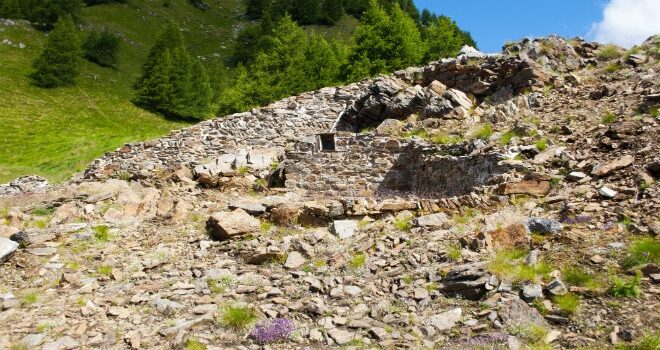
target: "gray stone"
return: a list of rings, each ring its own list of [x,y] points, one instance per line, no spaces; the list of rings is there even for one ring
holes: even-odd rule
[[[334,340],[337,345],[343,345],[348,343],[354,339],[354,334],[347,331],[336,328],[335,328],[328,331],[328,335]]]
[[[526,301],[530,301],[543,297],[543,293],[542,286],[538,284],[528,284],[524,286],[523,287],[521,293],[524,300]]]
[[[42,348],[42,350],[68,350],[77,348],[81,345],[76,340],[69,336],[65,336],[55,341],[45,344]]]
[[[237,209],[232,212],[219,212],[211,215],[206,224],[207,229],[212,237],[219,240],[226,240],[234,237],[257,232],[260,230],[260,221],[241,209]]]
[[[468,110],[472,108],[474,103],[470,100],[464,92],[456,89],[448,89],[443,96],[452,102],[455,106],[459,106],[464,108]]]
[[[184,306],[176,302],[166,299],[156,298],[152,303],[152,304],[159,312],[164,313],[169,313],[182,308]]]
[[[576,171],[568,173],[565,179],[572,181],[579,181],[586,178],[588,175],[582,172]]]
[[[594,168],[591,173],[595,176],[602,177],[607,176],[618,170],[632,165],[634,161],[634,157],[630,155],[626,155],[618,159],[604,164],[600,164],[595,167]]]
[[[266,212],[266,208],[264,205],[257,203],[253,203],[241,201],[235,201],[228,204],[229,208],[233,210],[236,209],[241,209],[252,215],[260,215]]]
[[[399,132],[404,124],[400,121],[395,119],[385,119],[376,129],[376,134],[379,135],[384,136],[389,135],[393,135]]]
[[[527,303],[517,298],[515,298],[510,300],[497,312],[505,325],[514,327],[517,326],[526,326],[535,325],[545,327],[547,324],[543,317],[536,309],[531,307]]]
[[[607,198],[613,198],[616,196],[617,192],[609,188],[610,187],[602,186],[598,191],[598,192],[602,197]]]
[[[457,322],[459,322],[462,316],[462,308],[454,308],[456,309],[449,310],[439,314],[434,315],[428,319],[427,323],[435,327],[440,331],[447,330],[452,328],[456,326]]]
[[[293,269],[299,268],[301,266],[305,264],[306,260],[301,253],[297,252],[298,251],[293,251],[288,254],[286,261],[284,265],[286,268]]]
[[[554,234],[559,232],[563,229],[563,225],[559,222],[555,220],[546,218],[536,217],[525,219],[524,223],[530,232],[542,234]]]
[[[335,220],[333,223],[333,232],[341,239],[346,239],[352,237],[358,228],[357,221],[351,220]]]
[[[19,245],[19,244],[9,239],[2,237],[0,237],[0,264],[1,264],[7,261],[12,254],[18,249]]]
[[[369,330],[369,334],[375,339],[380,341],[389,338],[389,334],[384,328],[378,327],[371,327]]]
[[[459,296],[469,300],[478,300],[487,293],[486,283],[488,283],[490,274],[485,270],[485,263],[481,262],[460,265],[456,266],[449,272],[445,278],[441,280],[439,291],[450,296]]]
[[[38,334],[29,334],[25,336],[21,339],[21,344],[25,345],[28,349],[30,349],[34,348],[43,343],[44,340],[46,336],[45,334],[40,333]]]
[[[549,283],[546,287],[546,289],[550,294],[555,295],[562,295],[567,294],[568,290],[566,286],[562,281],[558,279],[555,279]]]
[[[445,213],[437,213],[418,217],[413,220],[413,225],[418,227],[433,228],[446,228],[450,225],[450,221]]]

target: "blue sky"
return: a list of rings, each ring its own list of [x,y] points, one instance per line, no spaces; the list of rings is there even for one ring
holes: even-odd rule
[[[480,49],[485,52],[499,52],[505,41],[518,40],[524,37],[535,37],[556,34],[567,37],[580,36],[604,42],[611,42],[626,46],[639,43],[654,33],[660,33],[660,0],[414,0],[420,10],[427,8],[439,14],[445,14],[456,20],[460,27],[471,32]]]

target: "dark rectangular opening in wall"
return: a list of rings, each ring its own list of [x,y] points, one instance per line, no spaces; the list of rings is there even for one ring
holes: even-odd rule
[[[321,149],[323,151],[336,151],[336,147],[335,134],[333,133],[329,133],[327,134],[319,134],[320,139]]]

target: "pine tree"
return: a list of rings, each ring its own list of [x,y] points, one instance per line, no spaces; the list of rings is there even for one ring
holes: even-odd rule
[[[23,15],[19,4],[19,0],[5,0],[0,3],[0,18],[22,19]]]
[[[155,63],[150,69],[150,74],[144,77],[141,85],[138,90],[135,100],[136,104],[155,110],[167,112],[171,110],[172,85],[170,79],[172,68],[172,61],[169,49],[166,49],[159,53],[159,56],[155,57]]]
[[[190,104],[191,116],[201,119],[209,113],[213,95],[213,91],[207,74],[203,66],[199,61],[195,60],[192,67],[192,87],[196,93],[192,97],[188,103]]]
[[[54,24],[63,16],[70,16],[75,23],[79,23],[81,21],[82,11],[85,5],[82,0],[36,0],[29,19],[37,24],[44,29],[48,30],[52,29]]]
[[[210,87],[209,78],[200,62],[194,59],[184,46],[183,38],[179,29],[174,23],[168,23],[152,48],[142,69],[142,74],[135,85],[137,92],[135,103],[146,108],[160,112],[171,116],[202,119],[206,116],[213,93]]]
[[[324,0],[322,6],[322,10],[321,10],[323,22],[329,25],[334,25],[342,17],[343,13],[344,5],[342,0]]]
[[[52,32],[48,36],[44,49],[40,56],[35,60],[34,64],[35,72],[31,74],[31,78],[36,85],[43,87],[55,87],[75,84],[75,78],[80,74],[81,58],[81,48],[76,28],[70,16],[65,16],[57,21]]]
[[[424,38],[427,44],[428,49],[425,56],[425,61],[434,61],[441,58],[454,57],[458,54],[462,46],[466,44],[471,45],[475,42],[468,43],[464,37],[465,33],[461,31],[455,22],[448,17],[444,16],[440,16],[439,18],[431,22],[429,26],[424,29]]]
[[[354,45],[348,61],[347,74],[348,80],[354,81],[370,76],[403,68],[420,63],[426,50],[415,21],[402,11],[396,3],[392,9],[391,15],[382,7],[372,0],[370,9],[363,16],[362,22],[354,32]]]

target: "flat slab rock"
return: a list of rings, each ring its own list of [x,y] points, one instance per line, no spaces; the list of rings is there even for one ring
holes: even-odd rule
[[[509,301],[500,309],[498,313],[504,324],[508,326],[524,326],[535,325],[545,327],[547,323],[541,314],[536,309],[531,307],[519,298],[516,298]]]
[[[0,264],[1,264],[7,261],[12,254],[18,249],[19,245],[19,244],[11,240],[6,238],[0,237]]]
[[[260,221],[241,209],[237,209],[231,212],[220,212],[212,214],[207,221],[206,226],[210,234],[214,239],[221,240],[226,240],[234,237],[256,232],[260,230]]]

